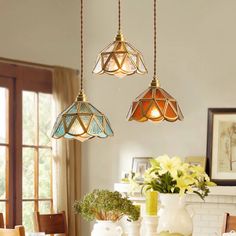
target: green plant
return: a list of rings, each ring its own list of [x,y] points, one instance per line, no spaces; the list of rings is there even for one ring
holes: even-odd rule
[[[192,192],[197,194],[203,199],[208,195],[210,186],[215,186],[215,184],[209,180],[209,176],[205,172],[202,167],[198,166],[191,165],[187,163],[182,162],[180,158],[178,157],[169,158],[166,154],[150,161],[151,163],[151,168],[148,169],[145,174],[144,177],[143,189],[146,191],[151,190],[157,191],[161,193],[178,193],[181,195]]]
[[[117,191],[113,192],[106,190],[95,190],[88,194],[80,201],[75,201],[74,206],[75,212],[81,215],[85,220],[90,221],[95,220],[93,219],[100,220],[104,220],[117,221],[121,219],[124,215],[128,216],[128,220],[133,221],[138,220],[140,215],[140,211],[139,207],[135,206],[130,200],[123,196]]]

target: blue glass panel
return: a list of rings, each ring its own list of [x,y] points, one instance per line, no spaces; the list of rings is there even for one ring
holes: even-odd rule
[[[55,135],[54,133],[54,137],[58,138],[64,135],[65,132],[63,123],[61,120],[61,122],[56,130]]]
[[[88,133],[92,135],[99,135],[102,131],[100,127],[99,127],[97,123],[93,118],[92,120],[89,127]]]
[[[77,113],[77,103],[78,102],[74,103],[70,106],[66,112],[66,113],[70,114],[73,113],[71,114],[76,113]]]
[[[97,119],[100,125],[103,127],[103,124],[104,116],[96,116]]]
[[[86,128],[88,128],[89,123],[91,119],[91,116],[93,115],[80,115],[80,119]]]
[[[73,139],[74,137],[72,135],[66,134],[64,137],[68,139]]]
[[[99,137],[102,138],[106,138],[107,136],[107,134],[103,132],[99,134]]]
[[[105,123],[105,131],[108,136],[112,136],[113,134],[113,132],[110,126],[109,121],[106,120]]]
[[[91,109],[92,113],[94,113],[96,115],[102,115],[102,113],[93,106],[94,105],[89,104],[89,108]]]
[[[74,122],[72,120],[76,118],[78,116],[76,115],[67,115],[65,118],[66,127],[68,128],[70,126],[71,122]]]
[[[85,102],[82,102],[81,104],[79,113],[91,113],[91,110],[89,108],[89,103]]]

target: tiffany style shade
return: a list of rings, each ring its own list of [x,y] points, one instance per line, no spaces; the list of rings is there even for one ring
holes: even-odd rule
[[[115,41],[110,44],[99,54],[93,73],[100,74],[106,73],[107,74],[114,75],[117,77],[122,78],[127,75],[131,75],[135,73],[142,74],[148,73],[144,63],[144,61],[141,53],[136,49],[129,43],[125,41],[123,35],[119,32],[115,40]]]
[[[127,118],[130,121],[135,120],[140,122],[144,122],[149,120],[155,122],[160,122],[164,120],[171,122],[178,120],[183,120],[183,115],[179,106],[176,100],[169,94],[165,90],[160,87],[158,82],[155,78],[152,82],[150,87],[135,99],[135,100],[132,104],[128,113]]]
[[[58,139],[64,137],[70,139],[76,139],[82,142],[94,137],[105,138],[109,136],[113,136],[113,132],[109,122],[105,115],[95,108],[95,107],[85,100],[85,95],[80,94],[75,102],[59,115],[55,123],[52,133],[52,137]]]

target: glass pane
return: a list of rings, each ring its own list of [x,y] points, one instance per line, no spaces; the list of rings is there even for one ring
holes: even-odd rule
[[[5,199],[6,197],[6,147],[2,146],[0,146],[0,199]]]
[[[39,144],[42,145],[50,146],[51,144],[51,139],[52,121],[52,95],[50,94],[39,93]]]
[[[37,94],[34,92],[23,91],[23,136],[23,144],[33,145],[36,144],[37,130],[37,125],[36,127],[37,119]]]
[[[41,149],[43,148],[39,149],[39,197],[42,198],[51,198],[51,165],[52,153],[51,149]]]
[[[7,134],[8,118],[8,89],[0,87],[0,115],[1,113],[0,120],[0,143],[6,143],[8,142],[7,138]]]
[[[35,149],[33,148],[23,148],[23,198],[34,198],[34,161]]]
[[[4,222],[6,222],[6,202],[0,202],[0,212],[3,213],[4,217]]]
[[[39,204],[39,212],[42,214],[47,214],[51,213],[51,202],[49,201],[40,201]]]
[[[34,231],[33,222],[34,203],[35,202],[23,202],[23,210],[22,208],[23,214],[23,224],[25,228],[26,232],[32,232]]]

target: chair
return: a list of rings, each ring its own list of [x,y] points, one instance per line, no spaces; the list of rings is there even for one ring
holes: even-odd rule
[[[4,228],[4,220],[3,213],[0,213],[0,228]]]
[[[228,213],[225,213],[224,218],[223,224],[222,233],[230,232],[231,230],[235,230],[236,232],[236,216],[232,216]]]
[[[24,226],[16,226],[15,229],[0,229],[0,236],[25,236],[25,231]]]
[[[65,212],[63,210],[63,212],[55,214],[41,214],[38,212],[34,212],[34,227],[36,232],[45,232],[45,234],[63,234],[66,236],[68,236],[67,225]]]

